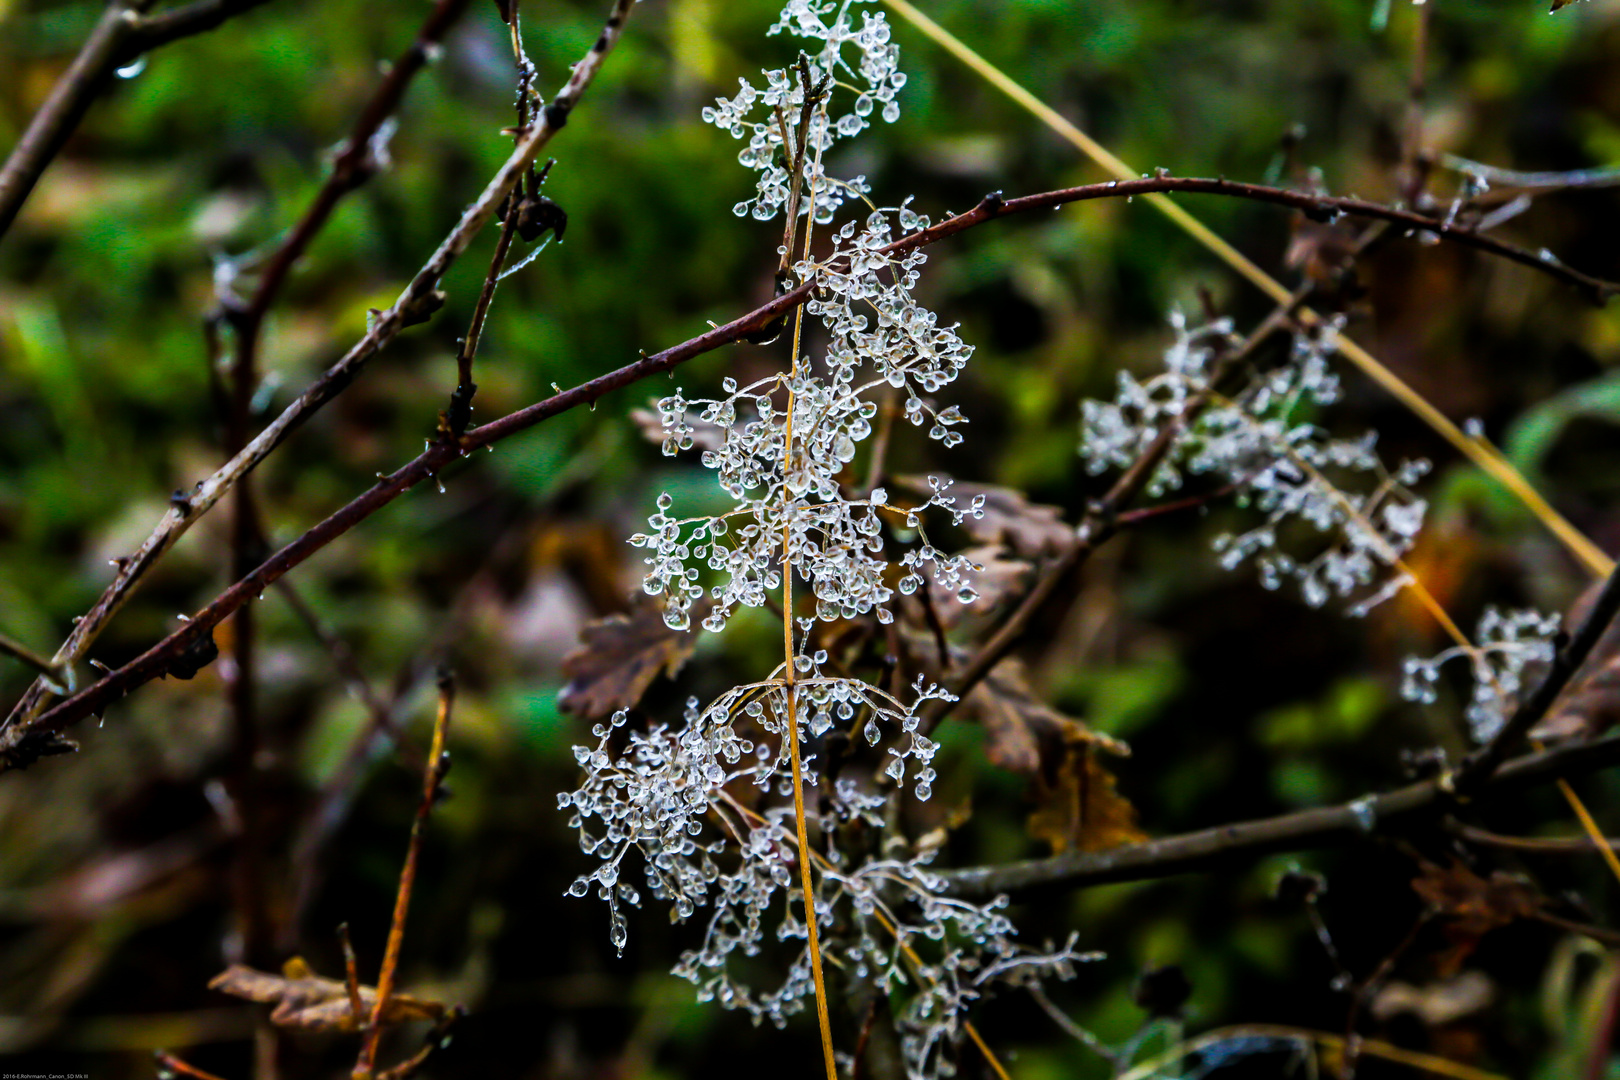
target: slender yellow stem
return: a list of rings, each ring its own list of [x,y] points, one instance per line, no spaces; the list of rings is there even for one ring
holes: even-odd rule
[[[932,984],[935,980],[928,975],[920,957],[909,943],[901,937],[897,926],[882,906],[874,907],[873,915],[886,930],[895,938],[908,962],[912,965],[915,977],[928,980]],[[963,1026],[965,1031],[985,1058],[988,1065],[1000,1080],[1010,1080],[1009,1073],[975,1027],[970,1021],[964,1021]],[[734,801],[730,804],[743,816],[753,819],[758,824],[767,824],[766,819],[758,813]],[[812,852],[811,857],[825,872],[832,869],[831,863],[818,853]]]
[[[1356,342],[1334,331],[1333,342],[1343,355],[1433,429],[1441,437],[1520,500],[1594,577],[1606,577],[1615,566],[1612,559],[1560,515],[1499,452],[1484,442],[1468,437],[1460,428]],[[1131,180],[1142,175],[905,0],[885,0],[888,6],[1118,179]],[[1178,226],[1276,302],[1288,303],[1291,295],[1286,288],[1162,192],[1143,197]],[[1320,317],[1303,307],[1297,316],[1309,325],[1321,325]]]
[[[827,1080],[838,1080],[819,942],[810,848],[807,833],[798,724],[796,651],[794,643],[792,530],[790,508],[793,497],[787,485],[793,473],[793,423],[796,397],[789,381],[782,453],[784,510],[782,567],[783,577],[782,592],[785,697],[787,710],[783,737],[789,744],[800,871],[817,1014]],[[802,305],[795,312],[792,346],[792,379],[798,377],[803,317]],[[806,259],[809,255],[813,222],[814,184],[809,191],[813,209],[806,222],[803,242]],[[790,213],[797,211],[797,181]],[[791,258],[791,250],[784,257]]]

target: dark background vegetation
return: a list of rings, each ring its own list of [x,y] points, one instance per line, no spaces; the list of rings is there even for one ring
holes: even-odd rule
[[[615,959],[601,905],[562,896],[585,860],[554,808],[587,725],[558,711],[559,663],[588,619],[624,608],[641,575],[626,543],[664,489],[693,507],[715,498],[696,463],[663,459],[628,414],[675,384],[661,378],[544,424],[401,499],[299,569],[290,579],[380,689],[408,684],[401,718],[413,746],[425,746],[434,663],[446,658],[460,677],[452,799],[433,817],[406,945],[403,987],[472,1009],[433,1075],[501,1077],[814,1076],[813,1028],[756,1031],[665,974],[692,933],[647,910]],[[180,489],[222,460],[201,329],[217,260],[270,242],[296,219],[387,58],[407,44],[427,5],[280,0],[209,34],[165,48],[100,100],[0,246],[0,629],[48,654]],[[1398,700],[1399,660],[1446,644],[1416,604],[1400,600],[1355,623],[1217,568],[1208,539],[1241,510],[1169,517],[1120,538],[1087,568],[1080,596],[1026,655],[1048,700],[1133,746],[1118,781],[1153,836],[1345,799],[1400,783],[1399,749],[1459,743],[1460,685],[1427,712]],[[227,957],[233,901],[208,789],[228,750],[228,727],[218,665],[192,680],[152,683],[80,731],[84,752],[0,778],[0,1057],[9,1069],[77,1068],[99,1078],[152,1075],[149,1049],[164,1045],[232,1078],[249,1074],[251,1011],[204,988]],[[778,228],[730,216],[750,185],[729,138],[698,122],[699,107],[789,49],[761,33],[776,14],[768,3],[661,0],[644,4],[575,118],[553,145],[548,193],[569,212],[568,237],[501,289],[479,361],[476,419],[489,419],[733,317],[769,297]],[[1392,199],[1412,49],[1410,5],[1374,31],[1371,2],[944,1],[927,11],[1138,168],[1263,180],[1288,129],[1304,124],[1298,155],[1336,193]],[[981,228],[933,248],[922,295],[979,350],[948,396],[966,406],[968,443],[949,459],[901,432],[894,468],[1006,484],[1076,517],[1101,489],[1075,456],[1079,399],[1110,394],[1116,369],[1150,370],[1168,341],[1167,310],[1197,310],[1200,287],[1245,327],[1270,306],[1140,201],[1091,204]],[[1462,250],[1396,241],[1367,262],[1352,333],[1454,419],[1474,418],[1590,537],[1618,550],[1620,308],[1598,309],[1535,273]],[[1251,1020],[1342,1031],[1347,1002],[1302,910],[1270,898],[1277,874],[1295,863],[1328,875],[1322,911],[1348,967],[1364,975],[1402,938],[1418,909],[1411,859],[1396,845],[1367,843],[1351,849],[1236,863],[1223,872],[1053,894],[1016,912],[1030,939],[1067,936],[1108,953],[1055,996],[1075,1020],[1117,1043],[1143,1023],[1130,989],[1144,967],[1178,963],[1191,980],[1190,1029]],[[390,169],[343,203],[272,311],[262,350],[266,407],[277,409],[363,332],[367,308],[386,306],[510,149],[512,63],[493,4],[476,5],[405,99]],[[1593,1],[1549,17],[1542,4],[1433,1],[1425,125],[1431,147],[1521,170],[1607,165],[1620,151],[1620,3]],[[911,194],[936,219],[998,188],[1011,196],[1103,178],[1071,148],[901,23],[903,119],[860,138],[833,170],[868,174],[880,204]],[[271,542],[286,542],[420,449],[455,380],[454,358],[495,233],[491,229],[447,279],[447,311],[404,337],[255,475]],[[1586,578],[1532,519],[1363,378],[1350,371],[1335,427],[1379,429],[1385,457],[1432,456],[1430,523],[1413,562],[1465,627],[1490,603],[1566,607]],[[1366,1029],[1513,1076],[1566,1077],[1587,1052],[1613,960],[1545,927],[1513,926],[1489,938],[1471,963],[1493,981],[1494,1003],[1446,1031]],[[292,920],[300,881],[319,882],[283,943],[329,974],[342,969],[334,926],[350,923],[365,971],[376,971],[419,776],[387,754],[372,763],[319,866],[286,859],[264,887],[275,918]],[[285,839],[367,721],[321,645],[273,592],[258,609],[266,829]],[[943,727],[942,778],[919,827],[971,799],[972,816],[946,852],[953,866],[1034,856],[1023,780],[983,764],[978,729],[955,719]],[[101,11],[97,3],[0,0],[0,146],[12,142]],[[90,654],[114,667],[138,654],[229,583],[224,511],[194,528]],[[1598,276],[1620,277],[1620,201],[1602,190],[1543,198],[1504,232]],[[1018,1080],[1101,1075],[1094,1058],[1016,995],[977,1017]],[[773,625],[762,617],[702,641],[680,678],[655,684],[647,711],[662,716],[770,665]],[[525,6],[527,42],[549,93],[599,31],[603,5],[546,0]],[[1186,204],[1284,281],[1292,221],[1276,208],[1200,197]],[[1479,820],[1514,834],[1572,834],[1568,810],[1544,790],[1489,809]],[[741,345],[693,361],[674,380],[694,393],[779,363],[779,352]],[[1603,922],[1618,893],[1595,858],[1535,862],[1548,890],[1576,889]],[[300,1041],[303,1075],[353,1057],[348,1040]],[[1598,775],[1576,789],[1613,826],[1620,782]],[[30,673],[6,661],[0,695],[9,707]],[[1398,972],[1417,985],[1434,975],[1424,946]],[[1252,1059],[1243,1075],[1284,1075],[1283,1064]]]

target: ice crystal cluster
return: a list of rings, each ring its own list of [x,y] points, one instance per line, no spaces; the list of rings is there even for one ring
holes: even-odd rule
[[[804,310],[826,333],[821,357],[791,357],[790,370],[741,385],[727,377],[719,397],[689,397],[680,389],[657,403],[665,454],[694,449],[734,505],[722,514],[680,518],[666,493],[633,544],[645,553],[644,591],[660,599],[669,627],[685,631],[703,600],[705,629],[718,632],[741,607],[759,607],[800,580],[785,658],[765,679],[734,687],[706,705],[691,698],[680,723],[640,729],[622,712],[593,729],[596,745],[574,747],[583,781],[558,799],[596,867],[571,883],[570,895],[596,895],[610,906],[610,939],[622,950],[628,937],[628,912],[647,896],[669,907],[672,920],[701,922],[702,939],[674,968],[706,999],[780,1025],[814,999],[794,801],[793,748],[799,748],[808,824],[819,824],[812,885],[823,956],[851,988],[889,998],[909,1075],[915,1080],[950,1075],[965,1010],[991,987],[1067,975],[1086,955],[1066,946],[1037,953],[1016,943],[1002,900],[981,905],[949,897],[929,858],[893,832],[884,810],[900,790],[930,797],[936,744],[921,730],[921,706],[951,695],[919,678],[903,700],[834,666],[811,637],[819,622],[867,617],[890,624],[896,599],[932,581],[968,604],[976,600],[971,559],[943,552],[929,539],[924,516],[982,516],[984,496],[962,507],[938,477],[922,502],[896,506],[883,489],[847,492],[848,471],[887,397],[906,420],[949,448],[961,442],[962,413],[933,401],[961,372],[973,349],[913,296],[925,255],[895,241],[929,225],[908,202],[820,234],[821,256],[793,253],[792,277],[813,287]],[[833,180],[820,165],[823,150],[866,127],[874,109],[892,122],[903,78],[883,15],[863,12],[857,28],[850,4],[790,0],[773,30],[820,42],[819,50],[704,111],[704,119],[749,142],[740,160],[761,173],[757,194],[737,212],[769,220],[790,201],[802,130],[802,186],[813,224],[828,223],[847,196],[867,192],[864,179]],[[882,749],[884,783],[822,776],[816,753],[836,726],[857,746]],[[737,961],[786,947],[786,973],[774,990],[751,987],[736,974]],[[893,557],[885,548],[885,531],[903,523],[906,548]],[[832,104],[852,88],[857,96],[842,116]]]
[[[788,33],[821,46],[805,56],[812,84],[807,88],[790,68],[765,71],[763,90],[740,78],[738,95],[731,99],[720,98],[702,112],[703,120],[748,143],[739,155],[740,164],[759,175],[755,197],[735,205],[735,214],[768,221],[787,206],[793,179],[788,164],[801,140],[809,150],[802,182],[815,194],[800,209],[825,224],[846,199],[864,196],[870,189],[863,175],[841,180],[830,177],[821,162],[822,154],[839,140],[856,135],[869,126],[875,110],[890,124],[899,118],[897,95],[907,78],[898,68],[898,47],[890,43],[890,28],[883,14],[862,11],[859,29],[851,19],[854,0],[790,0],[769,33]],[[830,110],[816,109],[804,117],[805,94],[824,82],[860,87],[848,111],[835,117]],[[846,46],[853,46],[856,57],[845,58]]]
[[[1466,716],[1474,739],[1481,743],[1488,742],[1501,729],[1517,705],[1527,671],[1551,662],[1555,649],[1554,638],[1559,629],[1560,617],[1527,609],[1505,611],[1489,606],[1479,621],[1473,645],[1452,647],[1429,659],[1410,657],[1405,661],[1402,694],[1407,699],[1427,704],[1436,701],[1441,666],[1453,659],[1466,658],[1470,666],[1473,685]]]
[[[1177,337],[1165,355],[1165,370],[1143,381],[1121,370],[1115,400],[1083,403],[1081,452],[1092,474],[1133,463],[1172,424],[1179,430],[1169,451],[1148,485],[1150,495],[1180,487],[1185,476],[1211,475],[1235,490],[1240,504],[1254,506],[1263,519],[1247,531],[1220,535],[1214,543],[1222,565],[1229,570],[1252,561],[1267,589],[1295,580],[1307,604],[1321,606],[1334,596],[1346,600],[1350,614],[1361,615],[1412,582],[1397,564],[1422,527],[1426,504],[1410,488],[1430,467],[1419,459],[1386,470],[1375,450],[1376,432],[1337,439],[1301,414],[1336,401],[1341,388],[1330,364],[1337,327],[1297,334],[1288,361],[1270,370],[1253,372],[1241,389],[1225,396],[1213,383],[1224,372],[1221,360],[1234,346],[1229,321],[1190,329],[1178,313],[1171,320]],[[1286,551],[1282,542],[1290,522],[1303,523],[1315,542],[1292,535]]]
[[[954,405],[937,411],[926,398],[956,378],[973,350],[912,296],[923,252],[892,256],[883,251],[892,239],[889,216],[874,211],[860,230],[851,221],[834,233],[835,251],[825,265],[802,263],[794,271],[816,286],[806,310],[824,324],[831,338],[820,371],[806,362],[797,374],[774,374],[742,387],[727,378],[722,399],[689,398],[679,391],[657,402],[668,455],[693,446],[696,422],[719,432],[723,442],[700,458],[738,507],[718,516],[681,519],[668,515],[673,500],[661,496],[647,533],[632,536],[631,543],[648,551],[644,590],[662,598],[670,627],[685,629],[693,604],[704,596],[700,565],[717,573],[721,580],[707,590],[715,605],[703,625],[718,632],[738,606],[762,606],[771,591],[780,589],[783,553],[810,581],[818,619],[853,618],[875,612],[880,622],[892,621],[879,509],[895,511],[919,534],[919,545],[903,553],[897,589],[909,595],[922,585],[925,566],[933,579],[968,603],[974,599],[971,559],[943,553],[929,541],[920,515],[932,506],[945,510],[958,524],[966,514],[982,514],[983,496],[959,508],[945,481],[934,479],[932,497],[917,506],[891,507],[881,487],[856,500],[845,497],[837,476],[852,461],[879,408],[872,394],[886,386],[904,395],[903,416],[949,447],[959,442],[963,416]],[[924,221],[903,207],[898,214],[909,222]]]
[[[600,865],[569,888],[578,897],[594,890],[611,905],[611,939],[621,948],[627,937],[626,907],[640,907],[643,893],[622,871],[627,854],[638,851],[647,892],[682,922],[704,909],[702,944],[682,955],[674,973],[694,983],[700,998],[778,1025],[809,1007],[813,990],[797,869],[798,857],[785,752],[740,733],[734,718],[745,714],[780,746],[785,736],[788,694],[778,682],[767,682],[735,688],[705,709],[692,699],[680,730],[661,725],[625,736],[626,713],[596,728],[599,744],[574,750],[587,775],[581,789],[558,797],[580,831],[582,847],[600,858]],[[930,853],[874,859],[831,846],[815,880],[825,956],[841,965],[846,976],[905,1003],[896,1017],[910,1074],[915,1077],[947,1075],[962,1012],[992,986],[1069,973],[1074,963],[1093,958],[1068,946],[1039,953],[1020,947],[1001,900],[979,905],[944,895],[943,881],[928,868]],[[915,713],[866,683],[821,676],[813,659],[811,675],[798,684],[799,728],[815,731],[869,709],[864,738],[878,740],[878,717],[910,725],[910,746],[890,749],[890,774],[901,776],[907,755],[926,762],[933,745],[915,733]],[[831,845],[852,821],[873,832],[884,830],[884,795],[865,792],[847,776],[822,789],[820,829]],[[758,956],[773,942],[792,942],[795,951],[780,986],[763,992],[741,982],[731,968],[737,958]],[[756,811],[744,792],[750,784],[784,800]],[[851,928],[830,942],[827,934],[835,919]],[[942,693],[919,683],[915,690],[920,701]],[[924,766],[919,785],[932,775]]]

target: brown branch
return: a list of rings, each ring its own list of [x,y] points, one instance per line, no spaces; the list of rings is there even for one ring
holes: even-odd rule
[[[412,827],[405,861],[400,874],[397,896],[372,1010],[361,1052],[352,1074],[357,1080],[365,1080],[374,1074],[377,1053],[384,1027],[383,1019],[396,979],[399,956],[419,859],[422,836],[426,822],[439,795],[440,786],[450,766],[445,744],[454,698],[454,683],[449,671],[441,671],[438,684],[439,698],[427,764],[424,770],[422,795]]]
[[[1162,176],[1130,181],[1114,181],[1005,200],[990,195],[974,209],[902,239],[886,251],[906,250],[957,233],[994,217],[1102,198],[1156,193],[1215,194],[1290,207],[1315,220],[1331,221],[1342,215],[1385,222],[1411,233],[1426,233],[1536,269],[1585,293],[1594,303],[1602,303],[1620,292],[1620,284],[1570,269],[1548,253],[1531,251],[1477,232],[1470,226],[1355,198],[1328,196],[1227,180]]]
[[[755,333],[806,300],[815,284],[807,281],[730,322],[469,431],[457,443],[441,440],[279,551],[197,613],[191,622],[123,667],[30,720],[19,722],[19,708],[0,732],[0,771],[29,765],[41,755],[73,749],[55,736],[86,716],[99,711],[131,689],[161,675],[167,663],[193,645],[218,622],[337,537],[459,457],[652,376],[665,373],[691,359]],[[362,358],[379,347],[381,327],[388,326],[390,339],[410,298],[437,280],[431,271],[439,263],[437,254],[389,312],[381,314],[371,332],[238,456],[249,459],[234,474],[231,465],[199,485],[188,506],[207,496],[214,498],[285,436],[292,426],[329,397],[352,378]],[[992,194],[968,212],[901,239],[883,249],[886,254],[903,253],[1014,212],[1043,209],[1069,202],[1125,196],[1152,190],[1190,190],[1189,182],[1207,186],[1198,190],[1243,195],[1242,186],[1220,181],[1158,179],[1100,184],[1008,200]],[[176,539],[184,514],[173,510],[130,563],[152,559]],[[1129,470],[1116,485],[1115,494],[1141,489],[1152,472],[1145,468]],[[1003,655],[1015,644],[1021,629],[991,643]],[[101,611],[127,577],[129,564],[92,613]],[[1021,618],[1024,625],[1057,584],[1053,582]],[[516,156],[501,170],[516,183]],[[1306,294],[1303,287],[1279,312],[1290,310]],[[441,252],[457,249],[454,236],[441,245]],[[1107,529],[1106,513],[1093,522],[1097,530]],[[561,96],[542,112],[549,117],[562,100]],[[1290,192],[1274,192],[1289,199],[1310,199]],[[499,176],[485,192],[502,190]],[[623,23],[617,16],[609,20],[610,29]],[[580,64],[570,85],[582,77]],[[972,681],[987,673],[993,660]]]
[[[1604,584],[1584,621],[1568,644],[1556,649],[1550,669],[1532,693],[1521,701],[1512,715],[1489,743],[1467,759],[1454,774],[1443,777],[1459,797],[1465,798],[1488,779],[1508,752],[1512,750],[1549,711],[1576,672],[1591,654],[1604,633],[1620,612],[1620,569],[1615,569]]]
[[[0,238],[6,233],[45,169],[61,150],[88,109],[118,69],[128,65],[150,49],[214,28],[228,19],[262,4],[267,0],[206,0],[150,18],[142,15],[154,0],[112,0],[67,70],[59,78],[0,169]]]
[[[1145,880],[1216,868],[1227,863],[1280,852],[1302,851],[1360,840],[1418,817],[1448,810],[1455,803],[1437,778],[1381,794],[1370,794],[1350,803],[1295,812],[1271,818],[1231,824],[1099,852],[1071,852],[1048,858],[997,866],[941,872],[949,894],[966,898],[981,898],[1053,888],[1076,888],[1102,883]],[[1568,776],[1595,771],[1620,763],[1620,734],[1602,739],[1531,754],[1507,762],[1480,787],[1476,799],[1492,799]]]
[[[309,387],[225,466],[175,499],[171,508],[135,554],[121,563],[117,575],[89,612],[80,619],[54,659],[66,665],[78,660],[126,599],[141,576],[215,503],[305,421],[352,382],[367,361],[394,339],[403,328],[427,317],[440,301],[435,285],[499,207],[541,149],[561,129],[619,37],[633,0],[616,0],[602,34],[574,68],[568,81],[520,140],[518,146],[392,306],[377,315],[364,337]],[[6,719],[3,732],[28,725],[51,695],[38,680]],[[60,752],[59,744],[45,744],[39,751]],[[0,737],[0,744],[13,748],[17,742]]]
[[[1467,824],[1456,823],[1448,825],[1448,829],[1466,842],[1530,854],[1563,855],[1589,854],[1599,851],[1598,843],[1588,836],[1560,838],[1518,837],[1499,834]],[[1620,846],[1620,838],[1609,838],[1604,842],[1611,847]]]

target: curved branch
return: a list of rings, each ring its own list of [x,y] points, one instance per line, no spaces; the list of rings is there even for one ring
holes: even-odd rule
[[[28,765],[40,755],[71,749],[51,741],[59,732],[153,677],[232,611],[355,524],[463,455],[720,347],[746,338],[810,298],[813,280],[724,325],[468,432],[458,443],[439,442],[286,547],[216,599],[190,623],[129,664],[31,720],[19,707],[0,734],[0,770]],[[98,628],[126,597],[133,566],[142,569],[170,547],[194,517],[207,509],[291,433],[293,429],[351,381],[365,361],[395,337],[403,325],[428,300],[439,277],[490,215],[532,158],[561,124],[616,36],[632,0],[618,0],[607,29],[564,89],[449,237],[388,311],[380,314],[366,336],[311,386],[233,460],[205,481],[167,515],[75,632],[75,638],[93,620]],[[1151,191],[1203,191],[1300,207],[1354,204],[1224,181],[1158,177],[1136,181],[1103,183],[1005,200],[998,193],[987,196],[972,210],[895,241],[883,250],[889,254],[909,251],[1006,215],[1096,199],[1126,197]],[[1607,283],[1525,256],[1553,276],[1615,289]],[[1413,216],[1369,203],[1367,216],[1402,222]],[[1441,223],[1420,219],[1439,230]]]
[[[1369,838],[1386,826],[1450,808],[1456,804],[1440,779],[1434,779],[1336,806],[1311,809],[1260,820],[1242,822],[1098,852],[1071,852],[1049,858],[989,867],[942,872],[948,894],[970,899],[1115,882],[1145,880],[1210,869],[1234,861],[1273,853],[1309,850]],[[1620,763],[1620,734],[1592,742],[1584,742],[1520,757],[1503,765],[1476,791],[1476,800],[1493,798],[1572,775],[1589,772]]]
[[[901,241],[927,243],[964,230],[993,217],[1100,198],[1165,193],[1213,194],[1275,204],[1299,210],[1312,220],[1329,221],[1345,216],[1388,222],[1411,233],[1426,233],[1527,266],[1583,291],[1594,303],[1603,303],[1620,291],[1620,283],[1601,279],[1566,266],[1548,251],[1535,252],[1496,239],[1463,225],[1362,199],[1313,195],[1304,192],[1220,179],[1159,176],[1130,181],[1113,181],[1004,200],[997,195],[987,197],[971,212],[951,218]]]

